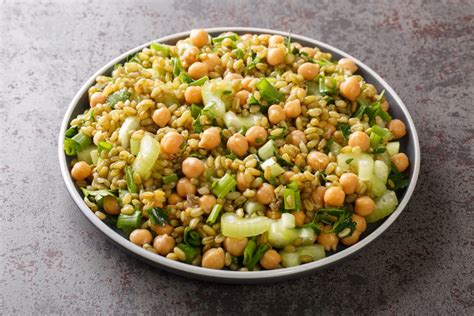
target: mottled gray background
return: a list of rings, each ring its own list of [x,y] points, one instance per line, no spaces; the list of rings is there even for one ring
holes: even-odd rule
[[[140,313],[195,314],[228,313],[356,314],[363,313],[398,314],[474,314],[474,308],[474,231],[473,200],[474,94],[474,1],[390,1],[362,3],[357,1],[283,2],[259,0],[254,3],[241,1],[118,1],[44,2],[22,1],[18,3],[2,0],[0,10],[1,39],[0,84],[0,226],[0,314],[127,314]],[[418,128],[422,151],[421,175],[412,201],[397,221],[383,236],[358,255],[331,269],[296,280],[270,285],[240,286],[205,283],[182,278],[151,268],[116,248],[86,220],[70,198],[60,175],[56,150],[59,127],[67,105],[84,81],[110,59],[142,43],[158,37],[198,27],[227,26],[233,25],[273,28],[313,37],[349,52],[372,67],[393,86],[408,107]]]

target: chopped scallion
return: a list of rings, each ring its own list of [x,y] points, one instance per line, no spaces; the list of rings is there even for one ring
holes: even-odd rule
[[[156,51],[161,53],[163,56],[164,57],[169,57],[171,52],[170,48],[168,45],[164,44],[157,43],[153,43],[150,45],[151,49],[152,49]]]
[[[121,229],[127,232],[129,232],[134,229],[138,228],[141,225],[142,213],[141,211],[135,211],[132,215],[128,215],[122,214],[119,215],[117,221],[117,228]]]
[[[227,174],[219,180],[213,183],[213,192],[217,197],[222,199],[223,198],[230,192],[234,189],[237,183],[237,182],[234,176],[229,174]]]
[[[129,192],[134,193],[138,193],[138,187],[134,180],[133,179],[133,171],[131,167],[130,166],[126,166],[125,169],[125,173],[126,181]]]
[[[84,134],[81,132],[80,132],[70,139],[75,142],[75,147],[77,152],[79,152],[83,150],[92,144],[92,139],[88,136]]]
[[[78,132],[78,128],[76,127],[70,127],[70,128],[66,130],[65,135],[66,138],[71,138],[77,134]]]
[[[209,80],[209,77],[208,76],[204,76],[197,80],[193,81],[190,84],[189,82],[189,86],[202,86],[205,82]]]
[[[158,207],[154,207],[147,210],[148,214],[148,216],[152,225],[156,225],[165,226],[168,220],[168,214],[166,210],[162,208]]]
[[[206,221],[206,223],[211,225],[215,223],[217,219],[222,208],[222,205],[216,204],[215,204],[209,216]]]
[[[269,104],[273,104],[278,103],[283,99],[284,94],[278,90],[265,78],[263,78],[258,82],[256,86],[260,93],[261,97],[261,99],[266,100]]]
[[[213,44],[220,43],[225,39],[229,38],[230,39],[233,41],[237,41],[239,38],[240,37],[236,34],[229,34],[231,35],[227,35],[216,37],[217,38],[212,38],[212,42]]]
[[[105,141],[100,141],[98,145],[98,150],[99,154],[102,150],[110,151],[112,149],[113,145]]]

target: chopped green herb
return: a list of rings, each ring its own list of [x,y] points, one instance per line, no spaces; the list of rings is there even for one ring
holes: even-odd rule
[[[130,193],[138,193],[138,187],[133,178],[133,171],[131,167],[130,166],[126,166],[125,169],[125,175],[127,186],[128,189]]]
[[[350,158],[346,160],[345,163],[349,165],[354,159],[355,158]]]
[[[326,145],[324,149],[328,154],[332,149],[332,145],[333,146],[334,141],[332,138],[328,140],[327,141]]]
[[[165,226],[168,221],[168,214],[166,210],[162,208],[158,207],[154,207],[154,208],[147,209],[148,215],[149,218],[152,225],[156,225]]]
[[[348,139],[351,133],[351,130],[349,125],[347,124],[338,124],[337,126],[338,128],[342,133],[345,139]]]
[[[178,76],[178,80],[182,83],[186,83],[191,84],[193,81],[191,77],[184,71],[182,71]]]
[[[247,64],[246,71],[249,71],[255,68],[256,66],[261,60],[259,57],[255,57],[248,65]]]
[[[198,115],[196,119],[195,118],[192,124],[193,129],[194,133],[198,133],[202,132],[202,126],[200,122],[200,115]]]
[[[186,263],[191,264],[194,259],[201,253],[200,247],[196,247],[182,243],[181,243],[176,246],[176,247],[183,251],[185,254],[186,259],[185,260]]]
[[[124,88],[120,90],[107,97],[107,102],[110,106],[114,106],[118,103],[120,102],[124,102],[130,98],[131,97],[131,93],[126,90],[125,88]]]
[[[331,95],[336,93],[337,91],[337,84],[335,78],[329,77],[327,77],[323,75],[321,75],[319,79],[319,91],[321,95]]]
[[[261,97],[261,99],[266,100],[270,105],[272,104],[279,103],[282,99],[284,95],[284,94],[279,91],[265,78],[263,78],[258,82],[256,86],[260,93]]]
[[[395,166],[392,166],[390,173],[388,177],[387,185],[389,189],[395,191],[406,188],[408,185],[408,175],[404,173],[399,172],[396,168]]]
[[[236,34],[230,34],[232,35],[227,35],[221,36],[214,38],[212,38],[212,43],[214,44],[221,43],[223,40],[228,38],[232,40],[233,41],[237,41],[239,38],[240,37]]]
[[[192,104],[191,107],[191,114],[194,119],[197,119],[201,113],[202,109],[203,108],[195,104]]]
[[[233,50],[233,51],[235,55],[236,55],[237,59],[243,59],[244,57],[244,51],[243,53],[242,49],[237,49]]]
[[[169,57],[171,53],[170,47],[168,45],[164,44],[157,43],[153,43],[150,45],[151,49],[152,49],[156,51],[161,53],[163,57]]]
[[[202,86],[205,82],[209,80],[209,77],[207,76],[205,76],[197,80],[193,81],[189,83],[189,86]]]
[[[244,250],[244,258],[243,263],[249,270],[253,270],[258,262],[266,251],[270,248],[268,244],[260,244],[257,249],[257,246],[255,241],[255,237],[249,240]]]
[[[190,228],[191,227],[186,227],[184,231],[184,243],[193,246],[200,246],[201,244],[201,239],[202,239],[200,235],[197,231]]]
[[[92,138],[86,135],[81,132],[79,132],[79,133],[72,137],[71,140],[74,141],[74,147],[77,153],[78,152],[79,152],[90,146],[92,143]]]
[[[177,182],[178,181],[178,177],[177,174],[174,173],[163,177],[162,179],[164,184],[168,184]]]
[[[248,102],[249,105],[260,105],[259,101],[257,100],[253,94],[252,94],[249,99]]]
[[[373,153],[376,154],[380,154],[386,151],[386,148],[382,147],[381,147],[374,149]]]

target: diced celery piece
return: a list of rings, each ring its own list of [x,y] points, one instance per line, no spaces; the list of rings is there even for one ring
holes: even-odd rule
[[[398,142],[390,142],[386,144],[386,149],[389,155],[392,156],[399,153],[400,145],[400,143]]]
[[[77,153],[77,158],[79,161],[83,161],[89,164],[93,163],[91,155],[92,150],[96,150],[96,146],[90,146],[88,147],[87,147],[83,150]]]
[[[139,139],[131,137],[130,142],[130,152],[131,154],[136,156],[138,153],[139,152],[141,139]]]
[[[384,218],[392,213],[396,208],[398,204],[398,200],[396,195],[394,191],[386,190],[376,201],[376,206],[374,211],[370,215],[366,216],[366,220],[368,223],[372,223]]]
[[[375,175],[370,179],[371,185],[371,192],[374,197],[378,197],[382,195],[386,190],[386,186],[384,182],[376,176]]]
[[[235,213],[226,213],[221,216],[221,230],[223,235],[227,237],[241,238],[246,237],[256,236],[261,234],[267,231],[272,220],[264,216],[259,216],[248,218],[242,218],[238,217]]]
[[[141,140],[140,146],[140,150],[137,156],[132,165],[133,171],[139,174],[142,180],[146,180],[151,174],[152,169],[155,163],[158,158],[160,151],[160,145],[158,141],[154,137],[152,134],[147,133]]]
[[[370,180],[374,172],[374,163],[372,158],[368,155],[362,155],[358,157],[357,156],[358,162],[358,173],[359,179],[364,181],[366,180]]]
[[[385,182],[386,184],[389,173],[389,169],[385,162],[384,162],[380,160],[376,160],[374,163],[374,173],[376,177],[383,181],[384,184]]]
[[[130,116],[126,118],[122,124],[121,128],[120,128],[118,137],[120,142],[124,148],[128,148],[131,135],[130,136],[130,132],[133,130],[138,130],[140,127],[140,121],[138,117],[134,116]]]
[[[280,251],[280,255],[282,260],[281,263],[282,267],[286,268],[300,265],[301,261],[300,263],[299,255],[295,252],[288,252]]]
[[[261,159],[265,160],[270,158],[274,156],[275,152],[275,145],[273,140],[270,140],[258,149],[258,155]]]
[[[99,156],[98,155],[98,151],[99,150],[95,149],[91,151],[90,154],[92,162],[92,164],[97,165],[98,163]]]

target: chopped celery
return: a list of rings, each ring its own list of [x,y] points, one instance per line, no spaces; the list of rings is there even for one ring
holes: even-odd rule
[[[362,157],[359,157],[358,162],[358,175],[360,179],[361,180],[366,181],[364,180],[368,180],[372,177],[374,170],[374,164],[373,160],[370,156],[366,155],[368,156],[363,159]]]
[[[359,154],[347,153],[339,154],[337,157],[338,166],[343,170],[341,171],[347,171],[351,168],[355,169],[356,172],[358,172],[358,175],[361,180],[368,180],[372,177],[374,168],[374,163],[373,159],[370,155],[363,153]]]
[[[377,125],[373,125],[371,128],[372,132],[380,136],[382,140],[382,142],[387,140],[390,136],[391,134],[388,129],[384,128],[381,127]]]
[[[279,251],[282,259],[281,263],[284,268],[289,267],[296,266],[301,264],[301,256],[307,256],[311,257],[313,261],[319,260],[325,257],[325,251],[323,246],[318,244],[313,244],[315,245],[311,245],[301,246],[296,248],[296,252],[291,252]]]
[[[272,222],[268,230],[268,240],[271,245],[275,247],[283,247],[287,245],[292,244],[297,238],[301,238],[303,244],[312,244],[316,240],[316,236],[313,229],[306,227],[295,229],[295,217],[291,214],[287,213],[283,213],[280,219]]]
[[[209,114],[213,117],[223,119],[226,112],[226,108],[228,108],[232,102],[233,96],[232,82],[228,80],[216,79],[211,79],[213,80],[206,81],[202,87],[202,94],[204,106],[203,113]],[[226,93],[226,91],[230,91],[232,93]]]
[[[215,223],[219,215],[221,208],[222,210],[222,205],[218,204],[215,204],[207,220],[206,219],[206,223],[211,225]]]
[[[77,157],[79,161],[84,161],[91,165],[92,161],[93,163],[91,153],[93,150],[97,150],[95,146],[88,146],[88,147],[81,151],[77,153]]]
[[[371,176],[373,177],[369,180],[371,184],[371,189],[370,191],[374,197],[378,197],[382,195],[386,190],[385,182],[376,176]]]
[[[244,206],[244,209],[247,214],[250,215],[259,211],[262,211],[262,213],[265,209],[264,205],[260,203],[252,201],[247,201]]]
[[[150,45],[151,49],[152,49],[156,51],[161,53],[163,56],[164,57],[169,57],[171,52],[170,48],[168,45],[164,44],[157,43],[153,43]]]
[[[99,158],[98,151],[97,149],[94,149],[90,151],[91,160],[93,165],[97,165],[98,163]]]
[[[223,198],[230,192],[234,189],[237,183],[237,182],[234,176],[229,174],[227,174],[213,184],[213,192],[217,197],[218,198],[222,199]]]
[[[239,238],[255,236],[259,235],[267,231],[269,227],[272,220],[264,216],[259,216],[248,218],[242,218],[238,217],[235,213],[226,213],[221,216],[221,230],[223,235],[227,237],[232,237]]]
[[[398,153],[399,153],[400,147],[400,143],[398,142],[389,142],[388,144],[387,142],[386,148],[389,155],[392,156]]]
[[[264,170],[268,167],[270,167],[272,177],[276,177],[284,173],[285,171],[277,162],[276,158],[275,157],[271,157],[263,162],[260,166],[262,170]]]
[[[155,139],[153,135],[147,133],[141,140],[140,146],[140,150],[137,156],[132,165],[133,171],[140,175],[142,180],[146,180],[151,174],[152,169],[154,165],[158,158],[160,151],[160,146],[159,142]]]
[[[98,151],[99,153],[104,150],[109,151],[113,148],[113,145],[105,141],[100,141],[98,145]]]
[[[135,182],[133,178],[133,171],[131,167],[130,166],[126,166],[125,169],[125,176],[127,185],[129,192],[134,193],[138,193],[138,187]]]
[[[274,141],[272,140],[270,140],[258,149],[258,155],[261,159],[266,160],[274,156],[276,151]]]
[[[392,213],[396,208],[398,204],[397,196],[394,191],[386,190],[376,201],[376,206],[374,211],[370,215],[366,216],[367,223],[372,223],[384,218]]]
[[[124,121],[119,131],[118,137],[120,142],[124,148],[128,148],[129,146],[130,139],[132,130],[138,130],[140,127],[140,121],[138,117],[134,116],[128,116]]]
[[[387,179],[390,171],[388,167],[384,162],[380,160],[376,160],[374,163],[374,172],[375,176],[381,180],[382,180],[384,184],[387,182]]]
[[[249,128],[256,125],[257,121],[261,120],[264,116],[260,113],[252,114],[246,117],[236,115],[234,112],[230,111],[227,111],[223,117],[225,125],[229,128],[229,127],[233,127],[237,130],[244,128],[248,129]]]
[[[370,144],[372,148],[377,148],[379,145],[382,139],[382,137],[376,133],[372,132],[370,135]]]
[[[136,138],[132,137],[130,139],[130,152],[131,154],[136,156],[138,153],[140,149],[140,145],[141,139]]]
[[[258,82],[256,86],[260,93],[261,97],[261,99],[266,100],[270,105],[272,104],[279,103],[282,99],[284,95],[283,93],[278,90],[265,78],[263,78]]]

